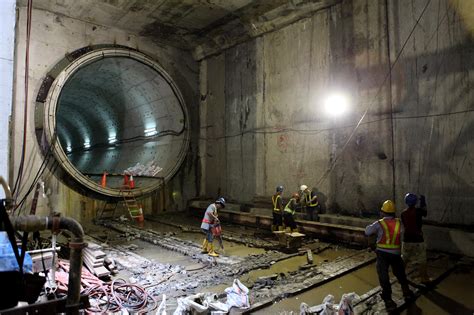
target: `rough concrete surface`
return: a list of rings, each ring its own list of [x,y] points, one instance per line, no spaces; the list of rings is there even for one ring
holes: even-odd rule
[[[224,53],[205,59],[207,86],[205,94],[207,110],[206,130],[207,154],[205,158],[206,196],[221,194],[241,202],[249,202],[260,196],[270,197],[277,185],[285,185],[285,197],[303,183],[314,189],[323,197],[329,212],[355,215],[376,213],[384,200],[394,197],[400,211],[403,206],[403,196],[408,191],[426,194],[430,210],[428,219],[436,222],[469,225],[473,223],[473,174],[470,124],[472,120],[470,105],[474,97],[471,89],[473,44],[468,19],[461,15],[463,7],[462,1],[390,1],[386,9],[384,2],[345,1],[278,30],[228,49]],[[350,110],[338,119],[329,118],[323,108],[324,98],[333,91],[343,91],[350,98]],[[363,116],[360,127],[354,128]]]
[[[25,192],[39,169],[43,159],[39,149],[34,130],[34,103],[44,76],[67,54],[85,46],[97,44],[118,44],[139,50],[157,61],[173,79],[182,93],[189,112],[191,130],[196,130],[198,122],[197,107],[198,69],[190,54],[175,48],[158,46],[143,37],[111,27],[101,26],[40,10],[34,9],[32,15],[32,27],[30,48],[29,95],[28,104],[30,108],[28,114],[27,145],[25,168],[24,189],[20,195]],[[40,197],[37,213],[48,212],[50,208],[80,220],[89,220],[95,216],[96,201],[85,196],[86,192],[79,189],[73,190],[52,173],[55,169],[54,164],[47,169],[42,177],[46,182],[46,188],[51,192],[49,205]],[[20,7],[16,32],[16,76],[14,82],[15,89],[13,113],[10,168],[16,173],[20,161],[24,95],[23,86],[23,77],[26,25],[26,7]],[[194,133],[183,165],[178,173],[166,186],[166,209],[182,208],[187,199],[195,196],[197,187],[197,140],[196,133]],[[150,212],[152,208],[162,208],[156,194],[143,200],[145,210]]]

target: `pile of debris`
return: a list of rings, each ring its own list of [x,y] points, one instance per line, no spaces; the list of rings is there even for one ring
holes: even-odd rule
[[[156,165],[155,161],[150,161],[144,165],[138,162],[135,165],[124,170],[124,174],[135,176],[147,176],[156,177],[163,169],[157,165]]]

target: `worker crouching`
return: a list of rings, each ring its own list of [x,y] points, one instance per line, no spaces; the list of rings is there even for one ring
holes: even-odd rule
[[[283,192],[283,186],[278,186],[276,189],[276,194],[273,195],[272,198],[273,212],[272,210],[273,219],[272,228],[271,226],[272,231],[283,231],[284,227],[283,226],[283,217],[282,215],[283,211],[283,207],[282,198],[281,196]]]
[[[211,229],[214,225],[219,224],[218,214],[217,210],[225,207],[225,199],[221,197],[213,203],[209,205],[205,212],[204,217],[202,220],[201,227],[202,231],[206,234],[206,236],[203,242],[202,248],[202,252],[214,257],[220,256],[214,251],[213,240],[213,235]]]
[[[298,206],[300,202],[300,197],[298,193],[293,193],[292,197],[287,204],[284,209],[283,216],[284,223],[288,232],[296,232],[297,230],[297,226],[294,217],[296,209]]]
[[[397,304],[391,299],[392,292],[388,270],[390,266],[393,273],[400,283],[404,297],[409,298],[413,297],[413,293],[409,288],[404,265],[401,255],[401,246],[400,235],[401,223],[399,219],[395,217],[395,206],[391,200],[388,200],[383,203],[381,210],[382,219],[379,220],[366,227],[365,234],[368,236],[373,234],[377,235],[376,250],[377,259],[376,266],[379,281],[382,288],[381,296],[385,304],[388,311],[396,310]]]

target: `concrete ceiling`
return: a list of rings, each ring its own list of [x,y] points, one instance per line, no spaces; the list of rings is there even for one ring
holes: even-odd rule
[[[197,60],[254,37],[275,30],[330,5],[341,2],[341,0],[34,0],[33,4],[35,8],[100,25],[115,27],[137,34],[149,37],[157,43],[175,46],[179,48],[193,51]],[[19,6],[26,6],[27,0],[18,0]]]

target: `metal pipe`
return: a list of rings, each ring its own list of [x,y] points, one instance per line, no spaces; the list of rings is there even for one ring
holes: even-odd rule
[[[34,232],[49,229],[54,233],[60,230],[69,230],[73,235],[73,239],[69,242],[70,252],[70,267],[68,285],[68,293],[66,302],[67,314],[78,314],[80,298],[81,268],[82,268],[82,250],[85,246],[84,239],[84,232],[82,226],[74,219],[63,217],[41,217],[30,215],[26,216],[9,216],[14,229],[26,232]]]

